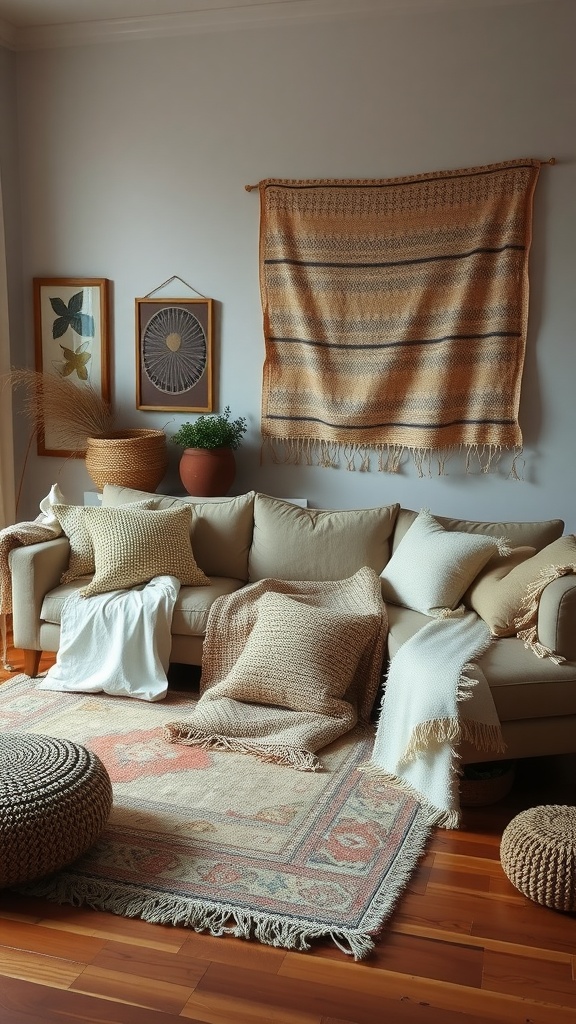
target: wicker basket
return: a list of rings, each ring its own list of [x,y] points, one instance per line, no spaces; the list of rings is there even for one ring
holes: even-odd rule
[[[465,766],[464,773],[460,781],[460,802],[462,806],[480,806],[494,803],[503,798],[509,793],[513,785],[515,777],[516,765],[514,761],[506,762],[488,762]]]
[[[96,437],[88,439],[85,461],[87,470],[98,490],[102,490],[105,484],[114,484],[153,492],[162,480],[168,464],[168,458],[165,431],[150,429],[131,429],[116,432],[108,437]]]

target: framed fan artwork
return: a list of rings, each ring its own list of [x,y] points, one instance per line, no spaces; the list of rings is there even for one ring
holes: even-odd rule
[[[209,298],[145,298],[136,298],[136,371],[137,409],[180,412],[212,412],[213,406],[213,300]]]

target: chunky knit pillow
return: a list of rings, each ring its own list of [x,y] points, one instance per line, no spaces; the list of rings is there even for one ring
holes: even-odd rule
[[[342,612],[312,606],[287,595],[271,592],[260,596],[259,614],[243,650],[226,680],[226,696],[252,704],[279,706],[291,709],[330,713],[334,710],[333,699],[341,700],[353,680],[361,656],[368,644],[373,623],[367,616],[355,615],[349,608]]]
[[[121,508],[86,508],[85,523],[94,548],[95,574],[91,583],[79,591],[85,597],[118,589],[126,589],[150,581],[154,576],[169,575],[177,577],[184,586],[209,586],[210,580],[198,567],[193,554],[190,538],[192,508],[183,505],[179,508],[164,510],[149,510]]]
[[[93,544],[85,523],[85,514],[88,507],[63,504],[53,504],[53,511],[69,541],[70,551],[68,569],[62,574],[60,582],[64,584],[86,575],[92,575],[95,570]],[[151,509],[155,507],[155,501],[152,499],[130,504],[129,508]]]
[[[427,510],[422,510],[409,528],[381,574],[383,599],[393,604],[400,605],[433,616],[443,615],[454,609],[477,574],[495,553],[508,550],[501,540],[483,535],[445,530]]]

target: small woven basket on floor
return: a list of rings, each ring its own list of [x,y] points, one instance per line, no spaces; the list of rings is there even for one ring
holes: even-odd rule
[[[146,429],[132,429],[117,432],[106,438],[96,437],[88,439],[85,462],[88,473],[98,489],[102,490],[106,483],[154,492],[165,474],[168,463],[166,436],[164,430]]]
[[[460,805],[470,807],[488,805],[504,798],[511,791],[515,778],[516,766],[514,761],[507,762],[488,762],[465,766],[463,775],[460,781]]]
[[[500,857],[503,870],[513,885],[526,896],[538,903],[555,910],[572,912],[576,911],[576,807],[561,805],[544,805],[531,808],[520,813],[510,822],[503,832],[500,849]]]

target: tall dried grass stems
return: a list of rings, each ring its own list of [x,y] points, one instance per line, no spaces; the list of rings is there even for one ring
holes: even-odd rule
[[[108,437],[113,431],[113,417],[110,405],[88,384],[79,388],[67,378],[27,368],[16,368],[5,375],[5,383],[13,388],[22,387],[25,392],[22,408],[24,414],[33,425],[34,436],[42,432],[45,423],[49,424],[51,435],[56,443],[69,451],[82,455],[86,452],[88,437]]]

